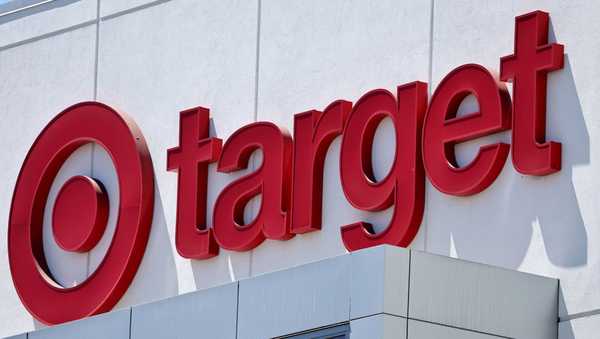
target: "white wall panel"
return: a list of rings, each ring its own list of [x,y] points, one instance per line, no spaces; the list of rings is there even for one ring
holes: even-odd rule
[[[427,81],[429,46],[430,3],[423,1],[386,1],[374,3],[363,1],[315,1],[262,1],[258,101],[258,120],[272,121],[292,131],[294,114],[314,109],[322,110],[334,100],[343,99],[355,102],[370,89],[384,88],[394,91],[397,85],[417,80]],[[268,241],[253,252],[253,273],[266,272],[331,256],[346,253],[339,232],[340,226],[362,220],[372,222],[377,230],[385,229],[391,216],[391,209],[378,213],[371,213],[355,210],[345,199],[339,178],[339,152],[341,137],[332,143],[325,162],[323,197],[323,226],[322,231],[299,235],[287,242]],[[383,173],[394,153],[395,146],[392,122],[386,121],[379,129],[374,167],[376,173]],[[423,240],[419,238],[412,245],[416,248],[423,248]],[[284,252],[285,256],[275,255]]]
[[[131,10],[142,7],[149,6],[154,4],[169,1],[173,1],[171,0],[162,1],[160,0],[101,0],[100,7],[100,14],[102,17],[125,11]],[[185,1],[192,2],[189,0],[182,0]]]
[[[600,293],[593,282],[599,281],[600,253],[598,244],[600,219],[598,212],[598,162],[591,150],[600,146],[594,135],[598,133],[599,118],[596,111],[600,101],[597,79],[600,74],[594,62],[600,55],[600,44],[591,32],[600,30],[600,24],[595,15],[600,7],[598,1],[436,1],[434,11],[433,68],[432,82],[434,86],[452,69],[460,64],[476,62],[498,72],[499,57],[513,53],[514,17],[539,8],[550,13],[550,41],[556,41],[565,45],[564,69],[550,74],[548,83],[547,118],[547,139],[562,142],[562,171],[546,177],[523,176],[516,172],[509,160],[495,183],[483,193],[469,197],[452,197],[439,193],[429,186],[427,205],[427,251],[499,266],[561,278],[561,315],[570,314],[600,308]],[[510,133],[458,145],[458,156],[466,162],[472,158],[480,145],[496,140],[510,141]]]
[[[9,212],[12,194],[19,170],[28,150],[38,134],[49,121],[58,113],[69,106],[80,101],[93,99],[94,53],[95,26],[84,28],[25,45],[6,50],[0,51],[0,73],[3,79],[0,83],[0,111],[2,115],[0,126],[0,146],[3,150],[0,165],[0,213],[1,224],[0,229],[0,298],[2,302],[0,309],[0,336],[10,335],[32,329],[34,325],[32,318],[22,305],[13,286],[9,270],[6,238]],[[69,269],[66,261],[60,264],[64,273]]]
[[[74,26],[92,22],[97,18],[97,0],[58,0],[47,2],[47,3],[24,10],[0,16],[0,47],[21,42],[25,40],[37,38],[46,34],[68,28]]]
[[[473,263],[451,259],[447,257],[412,250],[411,255],[409,318],[479,331],[512,338],[543,339],[556,338],[556,329],[558,301],[558,281],[554,279]]]
[[[229,253],[223,250],[217,258],[201,261],[183,259],[177,253],[174,245],[177,181],[177,174],[165,171],[167,149],[178,145],[179,111],[198,106],[211,108],[211,133],[224,139],[241,126],[253,121],[256,53],[257,1],[171,1],[101,22],[100,37],[98,99],[126,112],[133,117],[145,135],[153,159],[156,179],[155,215],[147,251],[135,281],[119,305],[130,305],[224,283],[247,276],[249,272],[249,253]],[[212,212],[214,201],[223,186],[239,175],[215,174],[215,167],[211,166],[209,177],[209,216]],[[212,218],[208,217],[208,224],[212,225]],[[153,285],[156,278],[160,283]]]

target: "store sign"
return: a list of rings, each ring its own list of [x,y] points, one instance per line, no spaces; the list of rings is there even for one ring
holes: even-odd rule
[[[200,107],[180,112],[179,146],[168,150],[167,169],[178,174],[176,245],[179,254],[185,258],[204,259],[218,255],[220,248],[237,251],[248,251],[260,245],[265,239],[287,240],[297,234],[321,230],[324,159],[332,142],[338,135],[342,137],[339,165],[342,187],[347,199],[354,208],[366,211],[381,211],[393,206],[393,214],[386,229],[378,233],[367,223],[360,220],[340,227],[344,245],[349,251],[384,244],[407,247],[417,234],[423,216],[426,175],[436,189],[449,195],[466,196],[481,192],[493,183],[504,166],[511,147],[513,168],[525,175],[543,176],[561,169],[561,144],[545,138],[547,73],[563,68],[563,45],[547,43],[549,14],[538,11],[516,17],[514,54],[501,58],[499,79],[481,65],[470,64],[457,67],[443,79],[428,102],[427,83],[415,82],[398,86],[395,93],[379,89],[367,93],[355,103],[342,100],[335,101],[322,111],[315,110],[295,115],[293,138],[271,122],[258,122],[243,126],[225,141],[209,136],[209,110]],[[9,258],[14,283],[25,306],[39,320],[48,324],[57,324],[110,310],[127,290],[143,257],[153,216],[154,174],[149,152],[142,134],[131,119],[104,104],[85,102],[70,107],[53,119],[39,135],[25,159],[15,187],[9,222]],[[50,188],[62,164],[78,147],[91,142],[98,143],[111,155],[119,180],[119,211],[116,230],[107,254],[98,268],[88,279],[75,287],[65,288],[56,283],[49,272],[42,245],[43,213]],[[86,176],[76,176],[64,184],[54,204],[52,223],[54,237],[62,250],[85,253],[93,248],[105,231],[109,202],[101,181]],[[390,118],[395,128],[396,154],[387,176],[378,182],[373,175],[371,152],[376,128],[384,118]],[[207,210],[208,165],[216,162],[218,172],[229,173],[248,168],[250,156],[257,148],[263,151],[262,165],[255,171],[232,182],[221,191],[211,212]],[[459,143],[504,131],[512,129],[512,144],[499,143],[484,145],[468,166],[458,166],[453,147]],[[243,224],[244,206],[258,194],[263,199],[258,214],[252,222]],[[475,95],[479,104],[479,112],[457,116],[458,106],[467,95]],[[503,81],[513,81],[513,102]],[[213,225],[206,225],[206,215],[213,212]]]

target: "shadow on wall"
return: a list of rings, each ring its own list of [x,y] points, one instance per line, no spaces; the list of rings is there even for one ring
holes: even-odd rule
[[[585,227],[572,180],[574,167],[590,162],[589,136],[584,120],[582,109],[575,85],[569,57],[565,55],[564,69],[550,74],[548,81],[547,128],[547,140],[554,140],[562,143],[562,171],[548,176],[538,177],[520,175],[513,167],[510,158],[495,183],[485,191],[469,198],[452,197],[436,192],[441,198],[433,197],[427,201],[433,205],[427,207],[431,214],[439,214],[438,207],[447,211],[443,220],[437,220],[435,215],[429,216],[433,230],[430,235],[431,251],[443,254],[454,254],[460,258],[514,269],[521,265],[530,247],[537,257],[544,250],[550,262],[558,267],[573,267],[586,265],[588,241]]]
[[[0,6],[0,25],[8,22],[39,13],[70,5],[81,0],[58,0],[42,3],[36,6],[36,3],[42,2],[38,0],[23,0],[21,1],[10,2]],[[25,8],[32,5],[34,7]]]
[[[115,307],[115,309],[131,306],[171,297],[178,295],[178,277],[177,275],[173,249],[171,243],[161,197],[158,186],[155,186],[154,216],[147,246],[144,256],[132,283],[127,291]],[[156,177],[154,183],[158,183]]]
[[[245,278],[250,275],[250,263],[252,251],[242,252],[230,251],[220,248],[218,255],[210,259],[198,260],[189,260],[193,274],[196,289],[200,289],[207,288]],[[256,167],[257,158],[263,154],[258,151],[254,151],[251,156],[248,168],[243,170],[227,173],[217,172],[217,164],[213,163],[209,164],[208,173],[208,178],[206,216],[206,226],[212,228],[213,224],[213,214],[215,201],[223,188],[233,181],[254,171]],[[246,206],[244,213],[244,218],[247,224],[257,214],[258,208],[256,199],[252,199]],[[209,136],[223,139],[224,144],[229,136],[219,135],[213,119],[209,120]]]

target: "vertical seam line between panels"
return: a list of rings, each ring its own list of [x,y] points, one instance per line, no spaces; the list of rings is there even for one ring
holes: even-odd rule
[[[433,48],[434,26],[434,14],[435,0],[431,0],[430,7],[430,21],[429,44],[429,54],[428,77],[428,82],[427,86],[428,90],[428,96],[431,97],[432,85],[433,59]],[[424,243],[423,250],[427,253],[428,233],[429,230],[427,222],[427,216],[425,212],[422,221],[422,226],[425,228],[424,233]],[[427,192],[425,192],[425,200],[427,197]]]
[[[559,338],[560,333],[559,329],[560,323],[560,294],[561,296],[560,289],[560,280],[558,280],[557,285],[556,305],[556,309],[557,315],[556,313],[557,319],[556,326],[555,331],[556,329],[556,338]]]
[[[260,44],[261,22],[261,0],[258,0],[257,7],[257,28],[256,39],[255,72],[255,86],[254,116],[254,121],[256,122],[258,118],[258,104],[259,82],[259,71],[260,59],[259,61],[260,55]]]
[[[100,0],[97,0],[95,24],[96,25],[95,30],[94,53],[94,63],[93,96],[93,100],[97,102],[98,84],[98,70],[99,48],[99,35],[100,13]],[[95,147],[94,143],[91,143],[90,175],[93,179],[94,175],[94,159]],[[88,252],[86,258],[86,277],[90,277],[90,270],[91,254],[92,253]]]
[[[239,308],[240,284],[238,280],[237,285],[237,289],[236,308],[236,316],[235,333],[235,337],[236,339],[238,338],[239,320]]]
[[[433,58],[433,48],[434,26],[434,14],[435,0],[431,0],[430,11],[430,21],[429,44],[429,60],[428,77],[428,81],[430,85],[432,81]],[[430,95],[431,93],[431,86],[428,86],[428,91]]]
[[[132,307],[130,307],[129,310],[130,311],[129,314],[129,329],[128,338],[131,339],[132,327]]]
[[[256,40],[255,63],[255,74],[254,105],[254,109],[253,122],[256,122],[258,119],[258,102],[259,84],[260,46],[261,24],[261,0],[257,0],[257,17]],[[251,278],[252,272],[253,256],[254,250],[249,251],[249,261],[248,274]],[[255,216],[258,214],[260,207],[256,202],[252,202],[252,209],[254,212]],[[257,167],[256,160],[254,159],[251,164],[253,172]]]
[[[93,91],[94,89],[93,97],[95,101],[97,100],[98,88],[98,77],[99,55],[99,48],[100,14],[100,0],[97,0],[97,12],[95,21],[96,25],[95,39],[94,72],[94,78]]]
[[[410,297],[411,277],[412,253],[412,250],[409,250],[408,269],[408,275],[407,279],[408,279],[407,289],[407,293],[406,322],[406,339],[410,338],[409,337],[409,329],[408,331],[409,324],[409,320],[410,316],[409,312],[410,308]]]

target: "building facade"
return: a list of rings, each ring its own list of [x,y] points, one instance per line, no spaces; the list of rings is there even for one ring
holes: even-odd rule
[[[24,301],[23,293],[31,293],[31,300],[44,299],[16,284],[15,269],[23,265],[12,237],[27,226],[16,217],[18,179],[39,137],[60,113],[81,102],[100,102],[131,117],[136,145],[144,144],[152,187],[147,239],[140,240],[139,267],[128,268],[132,280],[109,308],[109,313],[52,328],[70,328],[73,337],[85,337],[86,328],[109,333],[113,325],[128,338],[135,337],[135,307],[152,322],[167,319],[160,307],[205,315],[216,328],[231,330],[207,338],[316,337],[308,331],[320,329],[323,338],[421,338],[446,336],[460,338],[533,338],[552,326],[558,339],[592,339],[600,332],[600,214],[600,181],[594,179],[600,168],[594,157],[600,123],[596,60],[600,57],[598,2],[593,0],[487,1],[474,0],[354,1],[303,1],[69,0],[37,1],[15,0],[0,3],[0,146],[0,221],[0,336],[67,337],[47,327]],[[309,199],[307,215],[322,205],[318,227],[282,235],[262,231],[247,243],[235,244],[229,234],[216,230],[217,254],[209,248],[204,256],[185,251],[184,243],[196,244],[190,237],[177,238],[178,221],[183,217],[181,169],[169,152],[183,145],[183,112],[210,112],[205,128],[211,138],[221,138],[225,150],[242,127],[264,120],[288,131],[298,145],[297,113],[348,108],[349,119],[382,88],[402,102],[398,86],[415,83],[415,93],[421,93],[423,120],[415,120],[417,135],[410,139],[409,123],[386,115],[375,119],[370,130],[372,139],[353,151],[347,121],[320,154],[323,162],[322,204]],[[60,288],[74,288],[96,278],[113,246],[126,197],[114,147],[87,139],[64,158],[47,184],[47,197],[37,213],[39,255],[44,258],[42,268]],[[472,185],[437,172],[430,145],[434,145],[432,99],[458,70],[468,73],[467,79],[497,79],[498,91],[476,96],[477,86],[455,91],[460,100],[452,103],[457,121],[473,112],[498,112],[499,121],[482,132],[464,133],[454,138],[450,167],[468,168],[481,158],[482,147],[494,145],[499,160],[487,170],[488,176]],[[57,243],[53,211],[63,185],[80,174],[100,181],[107,201],[106,227],[92,247],[70,251]],[[192,215],[205,229],[216,223],[213,212],[226,187],[276,160],[264,148],[280,141],[271,139],[248,151],[247,163],[223,171],[216,158],[206,162],[206,199],[205,218]],[[543,32],[543,18],[547,15],[547,34],[535,36],[537,52],[553,55],[528,64],[537,69],[530,94],[515,96],[523,87],[510,76],[510,56],[518,54],[518,18],[537,17],[535,32]],[[399,153],[416,162],[396,178],[414,178],[406,186],[396,183],[393,190],[349,192],[360,184],[344,177],[343,157],[371,156],[368,176],[374,182],[385,182],[399,165]],[[426,281],[446,281],[452,274],[435,278],[435,274],[462,264],[470,267],[454,271],[473,287],[456,296],[433,285],[412,297],[407,293],[424,282],[409,287],[387,288],[413,279],[407,268],[422,265]],[[384,234],[389,225],[402,225],[403,237],[386,243],[410,248],[380,247],[342,238],[340,228],[361,221],[370,223],[374,234]],[[331,312],[316,312],[303,323],[280,318],[282,328],[260,316],[260,303],[247,300],[263,295],[281,308],[299,318],[333,296]],[[274,205],[260,184],[235,211],[236,222],[250,224]],[[351,300],[369,297],[375,286],[356,290],[356,270],[383,289],[378,296],[392,302],[353,316]],[[264,183],[278,182],[301,191],[290,176],[299,151],[290,143],[277,160],[285,165],[277,177],[265,174]],[[297,306],[293,290],[283,288],[296,279],[311,284],[315,304]],[[69,133],[103,130],[108,138],[119,133],[96,123],[82,118]],[[545,318],[516,318],[523,299],[531,299]],[[557,153],[547,156],[549,166],[535,168],[534,158],[552,143],[561,143]],[[395,223],[401,206],[410,206],[408,195],[414,197],[412,216]],[[522,136],[531,136],[537,148],[517,154]],[[242,328],[242,306],[257,319],[254,326]],[[452,300],[465,301],[465,313],[442,307]],[[476,306],[468,300],[480,288],[487,302]],[[507,286],[479,278],[509,275]],[[386,266],[386,253],[410,259]],[[165,337],[165,332],[149,329],[136,337]],[[379,324],[362,327],[357,321],[374,316]],[[529,116],[519,102],[537,105]],[[376,272],[360,259],[386,267]],[[411,267],[414,257],[433,258]],[[194,330],[193,322],[186,325],[181,337]],[[425,310],[443,308],[438,318]],[[244,283],[257,291],[243,294]],[[52,309],[59,315],[63,306],[59,302]],[[433,290],[443,293],[426,302]],[[507,300],[492,298],[500,290]],[[426,265],[440,258],[439,268]],[[209,318],[216,311],[225,316]]]

